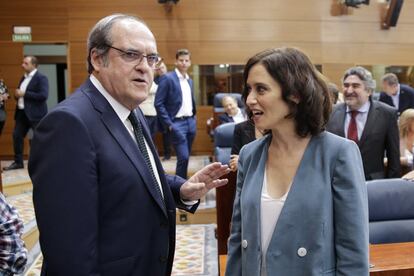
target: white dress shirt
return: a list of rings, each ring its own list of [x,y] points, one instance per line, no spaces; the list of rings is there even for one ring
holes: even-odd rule
[[[193,116],[192,94],[191,88],[189,82],[188,83],[189,78],[188,74],[182,75],[178,69],[176,67],[175,71],[179,79],[182,95],[182,104],[177,114],[176,113],[176,117],[178,117],[189,116],[187,117]]]
[[[20,85],[19,89],[25,93],[28,85],[37,71],[37,69],[32,70],[29,74],[24,74],[25,78]],[[17,108],[20,109],[24,109],[24,96],[22,96],[18,98],[17,103]]]

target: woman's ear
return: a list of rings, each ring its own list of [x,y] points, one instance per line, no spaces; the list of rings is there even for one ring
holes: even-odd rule
[[[289,99],[297,104],[299,104],[300,100],[300,99],[297,95],[293,95],[293,94],[289,96]]]

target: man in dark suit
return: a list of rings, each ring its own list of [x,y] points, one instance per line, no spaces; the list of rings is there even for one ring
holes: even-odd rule
[[[399,84],[399,81],[396,75],[392,73],[386,73],[382,78],[382,87],[384,92],[381,91],[379,101],[383,102],[391,106],[395,107],[398,111],[399,116],[405,110],[409,108],[414,108],[414,89],[407,85]]]
[[[196,133],[196,108],[193,87],[193,82],[189,77],[187,72],[191,64],[190,52],[186,49],[178,49],[176,55],[175,70],[164,75],[163,79],[159,83],[155,99],[155,105],[158,115],[164,126],[170,130],[170,137],[177,156],[176,174],[187,179],[187,169],[192,146]]]
[[[175,250],[175,206],[194,213],[198,203],[197,199],[211,189],[225,184],[228,180],[218,180],[230,170],[219,163],[213,163],[198,172],[187,181],[179,177],[165,174],[141,111],[136,107],[146,99],[153,80],[153,74],[159,60],[155,38],[144,22],[134,17],[116,13],[102,19],[91,30],[88,40],[88,69],[90,76],[80,88],[48,114],[39,124],[34,134],[29,162],[29,171],[33,184],[33,199],[38,227],[40,232],[40,243],[43,256],[42,275],[65,276],[83,276],[98,275],[103,276],[170,275]]]
[[[38,62],[37,58],[33,56],[26,56],[23,60],[22,67],[25,72],[24,76],[20,79],[19,87],[15,92],[15,98],[17,102],[15,114],[15,127],[13,132],[14,162],[9,166],[3,169],[6,170],[10,170],[23,168],[23,160],[24,138],[30,129],[34,129],[42,118],[47,114],[47,101],[49,89],[48,78],[37,70]]]
[[[355,141],[359,147],[363,161],[365,176],[367,180],[383,178],[389,178],[400,177],[400,165],[399,138],[397,122],[397,113],[395,109],[383,103],[377,101],[373,101],[370,97],[375,88],[375,83],[370,72],[362,67],[354,67],[346,70],[343,80],[344,103],[338,104],[335,106],[327,126],[327,130],[338,135]],[[388,159],[387,171],[384,168],[384,151]]]

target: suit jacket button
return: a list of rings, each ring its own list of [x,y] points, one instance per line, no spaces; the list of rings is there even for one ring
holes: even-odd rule
[[[307,254],[307,249],[303,247],[300,247],[297,251],[298,256],[301,257],[305,257]]]
[[[165,263],[167,261],[167,257],[163,256],[160,256],[159,258],[160,262]]]
[[[248,244],[247,240],[243,240],[242,242],[242,246],[244,249],[247,248]]]

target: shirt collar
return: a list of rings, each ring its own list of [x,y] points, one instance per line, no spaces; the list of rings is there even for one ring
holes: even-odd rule
[[[370,106],[370,102],[369,99],[366,103],[357,110],[360,113],[367,113],[369,110]],[[348,113],[352,112],[351,111],[347,105],[346,107],[346,112]]]
[[[31,72],[27,74],[27,73],[24,74],[25,78],[29,77],[33,77],[36,72],[37,72],[37,68],[31,71]]]
[[[184,79],[188,80],[189,78],[188,74],[183,75],[176,67],[175,70],[175,71],[179,79],[184,80]]]
[[[109,103],[116,113],[122,122],[125,122],[131,112],[131,111],[124,106],[111,96],[102,85],[96,77],[92,74],[91,73],[90,78],[90,79],[92,83],[97,89],[105,98]]]

